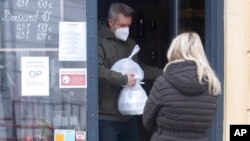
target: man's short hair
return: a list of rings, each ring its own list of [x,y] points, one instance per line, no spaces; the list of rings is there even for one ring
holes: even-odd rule
[[[111,19],[116,20],[118,14],[123,14],[124,16],[131,17],[133,16],[134,10],[130,7],[127,5],[123,3],[115,3],[111,4],[111,5],[109,9],[108,18]]]

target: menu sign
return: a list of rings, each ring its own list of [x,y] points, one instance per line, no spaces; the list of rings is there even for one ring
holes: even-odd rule
[[[0,2],[4,8],[0,9],[1,15],[2,30],[5,31],[3,37],[6,43],[5,47],[14,47],[14,45],[20,47],[44,47],[44,43],[47,46],[45,47],[52,46],[56,47],[58,40],[58,23],[60,19],[59,15],[60,9],[60,1],[56,0],[4,0]],[[14,41],[19,42],[19,44],[11,43]]]

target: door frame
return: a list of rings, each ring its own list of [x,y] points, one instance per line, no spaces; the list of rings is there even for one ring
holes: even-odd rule
[[[209,132],[209,141],[223,141],[223,124],[224,102],[223,98],[224,76],[224,0],[205,0],[205,46],[206,50],[205,51],[211,65],[214,69],[220,80],[222,87],[222,95],[218,96],[217,114],[215,118],[214,123]],[[87,0],[87,53],[88,51],[87,58],[88,79],[87,100],[88,105],[87,108],[87,141],[99,141],[98,134],[98,67],[97,44],[97,11],[97,0]],[[175,12],[176,16],[179,14]]]
[[[222,141],[223,139],[223,135],[224,103],[224,90],[223,92],[224,84],[224,0],[205,0],[205,18],[206,16],[205,23],[205,38],[206,54],[211,65],[218,77],[221,83],[222,91],[222,95],[218,96],[217,103],[217,111],[213,126],[211,128],[209,132],[209,140],[212,141]]]
[[[98,37],[97,30],[97,4],[97,0],[86,0],[87,18],[87,75],[88,80],[87,85],[88,85],[87,92],[87,141],[97,141],[99,140],[98,135],[98,69],[97,42],[97,35]]]

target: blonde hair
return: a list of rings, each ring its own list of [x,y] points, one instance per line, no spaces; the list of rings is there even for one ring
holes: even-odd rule
[[[167,53],[167,58],[169,62],[165,67],[164,69],[164,73],[170,64],[182,61],[190,60],[195,62],[197,67],[197,73],[199,82],[202,83],[202,80],[208,81],[209,91],[210,94],[215,96],[221,93],[221,86],[219,80],[210,66],[208,61],[205,55],[201,41],[201,40],[198,34],[193,32],[186,32],[188,33],[183,33],[178,36],[173,40]]]

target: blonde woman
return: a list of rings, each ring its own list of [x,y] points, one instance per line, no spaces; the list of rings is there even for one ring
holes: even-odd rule
[[[200,37],[195,33],[189,32],[181,34],[175,38],[172,42],[167,54],[167,58],[169,61],[164,70],[164,74],[156,80],[150,92],[149,97],[144,109],[143,120],[144,126],[149,130],[154,132],[150,141],[208,141],[207,131],[212,124],[212,122],[216,113],[216,96],[221,93],[221,88],[220,83],[214,72],[210,66],[204,52]]]

